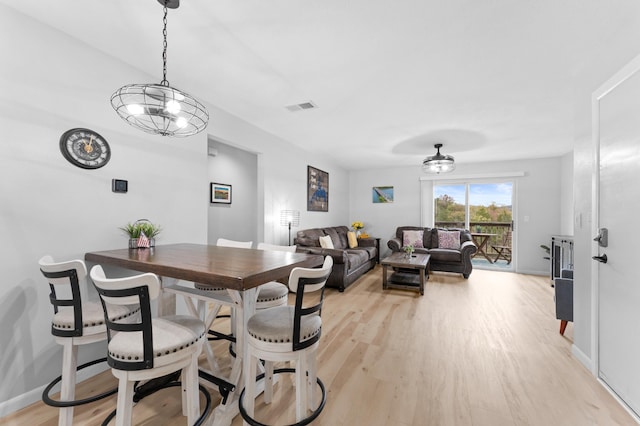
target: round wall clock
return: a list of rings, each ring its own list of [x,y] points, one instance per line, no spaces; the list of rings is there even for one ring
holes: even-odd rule
[[[96,169],[102,167],[108,163],[111,153],[110,148],[106,140],[96,132],[85,128],[75,128],[64,132],[60,139],[60,149],[63,156],[72,164],[78,167],[86,169]]]

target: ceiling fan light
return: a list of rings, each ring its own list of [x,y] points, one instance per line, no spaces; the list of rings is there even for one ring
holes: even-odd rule
[[[440,148],[444,145],[440,144],[435,144],[434,146],[437,150],[436,154],[432,156],[428,156],[423,162],[423,171],[427,173],[438,174],[443,173],[447,173],[455,170],[455,161],[453,156],[447,155],[442,155],[440,152]]]

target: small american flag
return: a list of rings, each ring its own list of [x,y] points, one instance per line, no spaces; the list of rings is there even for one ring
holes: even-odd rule
[[[137,246],[140,248],[149,248],[150,246],[150,242],[148,238],[142,230],[139,236]]]

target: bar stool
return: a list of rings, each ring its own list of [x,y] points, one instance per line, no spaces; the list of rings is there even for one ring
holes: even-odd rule
[[[98,395],[75,401],[76,371],[104,361],[108,358],[101,358],[77,367],[78,346],[84,345],[107,340],[106,328],[102,308],[99,302],[82,301],[80,286],[86,285],[87,270],[85,263],[81,260],[74,260],[56,263],[50,255],[45,255],[39,261],[40,270],[49,283],[51,293],[49,297],[54,311],[51,327],[51,332],[57,343],[63,346],[62,374],[48,385],[43,392],[42,397],[43,402],[51,406],[60,407],[58,425],[71,425],[73,421],[74,406],[90,403],[112,395],[117,392],[117,387]],[[128,307],[122,307],[112,312],[112,319],[129,317],[136,314],[138,310],[133,310]],[[54,386],[61,381],[60,400],[53,400],[49,395]]]
[[[199,422],[208,414],[208,406],[203,414],[199,416],[198,373],[198,358],[205,340],[205,327],[202,321],[192,316],[174,315],[156,318],[152,318],[150,302],[158,297],[160,290],[160,280],[155,274],[147,273],[130,277],[110,279],[106,277],[101,266],[96,264],[91,270],[90,275],[99,294],[106,320],[108,343],[108,363],[112,369],[112,374],[119,380],[116,416],[116,426],[131,425],[135,382],[167,376],[181,369],[182,405],[183,415],[187,416],[189,425]],[[129,305],[140,306],[140,320],[136,322],[109,319],[113,311]]]
[[[256,304],[256,310],[260,310],[278,306],[287,305],[289,289],[285,284],[276,281],[273,281],[263,284],[258,287],[258,294]],[[258,243],[257,249],[262,250],[295,253],[297,246],[293,245],[289,246],[276,245],[264,243]]]
[[[322,268],[293,268],[289,278],[289,289],[296,294],[295,305],[276,307],[257,312],[249,320],[247,326],[247,348],[250,367],[246,377],[256,377],[259,360],[264,360],[265,373],[256,379],[265,378],[264,400],[267,405],[272,401],[273,373],[292,372],[290,368],[273,370],[273,362],[295,361],[296,413],[296,425],[309,424],[318,416],[324,407],[326,396],[324,386],[317,376],[316,358],[322,326],[321,313],[325,284],[332,270],[333,262],[331,256],[326,256]],[[256,391],[256,381],[251,379],[239,397],[239,409],[244,420],[251,425],[263,425],[253,418],[254,414]],[[309,407],[314,405],[316,382],[320,387],[322,394],[321,401],[317,408],[311,408],[312,413],[307,416]]]

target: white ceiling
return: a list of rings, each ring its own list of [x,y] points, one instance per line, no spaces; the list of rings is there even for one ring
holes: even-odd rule
[[[455,156],[458,163],[558,156],[571,151],[574,137],[574,109],[576,102],[588,102],[598,68],[615,71],[640,52],[640,2],[628,0],[183,0],[179,8],[168,12],[168,80],[172,85],[309,151],[326,153],[348,169],[419,165],[425,156],[434,154],[433,143],[444,143],[443,153]],[[108,53],[154,77],[159,82],[162,78],[162,8],[156,0],[1,0],[5,4]],[[291,112],[284,106],[313,100],[319,109]],[[208,133],[215,134],[216,116],[212,116]],[[619,64],[606,63],[612,57],[625,59]]]

